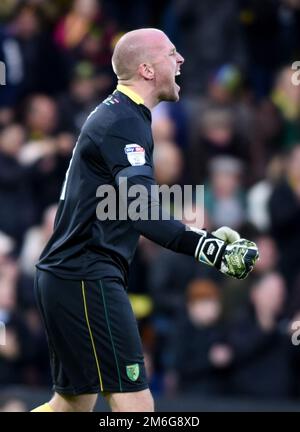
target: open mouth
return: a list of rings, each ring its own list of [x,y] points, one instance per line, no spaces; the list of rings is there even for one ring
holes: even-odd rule
[[[178,84],[178,78],[181,74],[180,70],[177,70],[176,74],[175,72],[174,80],[176,85],[179,91],[180,87]],[[180,78],[179,81],[180,83]]]

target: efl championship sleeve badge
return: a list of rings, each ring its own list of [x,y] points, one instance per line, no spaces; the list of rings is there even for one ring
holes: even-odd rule
[[[132,166],[140,166],[145,164],[146,163],[145,156],[145,149],[141,146],[137,144],[133,143],[134,144],[127,144],[125,147],[125,153],[129,162]]]

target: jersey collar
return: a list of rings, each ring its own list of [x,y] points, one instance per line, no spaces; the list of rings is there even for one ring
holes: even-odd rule
[[[144,104],[144,100],[135,92],[128,87],[124,85],[119,84],[118,86],[117,84],[117,90],[122,93],[129,97],[132,101],[139,105],[142,104]]]

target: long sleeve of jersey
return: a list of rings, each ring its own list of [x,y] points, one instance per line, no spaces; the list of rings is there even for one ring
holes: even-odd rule
[[[195,251],[200,238],[199,234],[192,231],[180,221],[174,219],[167,210],[164,210],[160,202],[157,190],[157,185],[149,169],[149,174],[143,174],[128,176],[123,170],[116,176],[119,183],[119,193],[121,197],[121,201],[127,208],[128,215],[135,229],[142,235],[160,245],[174,251],[183,253],[194,256]]]
[[[114,178],[116,187],[122,204],[135,229],[145,237],[166,248],[193,256],[201,235],[190,230],[187,226],[172,217],[168,212],[163,210],[158,197],[154,175],[152,154],[153,150],[153,144],[151,132],[147,134],[147,124],[133,116],[133,118],[117,121],[108,132],[99,147],[102,155]]]

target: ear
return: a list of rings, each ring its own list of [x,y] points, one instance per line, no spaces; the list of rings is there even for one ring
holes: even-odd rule
[[[144,63],[142,64],[140,64],[138,68],[139,74],[146,80],[153,80],[155,75],[154,69],[151,65]]]

